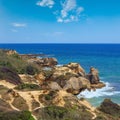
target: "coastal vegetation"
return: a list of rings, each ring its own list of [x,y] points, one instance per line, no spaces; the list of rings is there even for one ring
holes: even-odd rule
[[[19,112],[15,111],[11,111],[11,112],[4,113],[0,113],[0,120],[36,120],[32,117],[31,112],[27,111],[23,111]]]
[[[19,55],[16,51],[12,50],[0,50],[0,120],[120,120],[120,106],[115,103],[113,103],[110,99],[106,99],[102,102],[100,106],[96,108],[92,106],[87,102],[85,98],[81,97],[79,100],[76,95],[87,89],[88,90],[94,90],[99,89],[105,86],[105,84],[101,82],[99,76],[98,72],[95,68],[91,67],[89,73],[86,73],[84,69],[77,63],[71,63],[61,66],[56,66],[58,61],[54,58],[38,58],[33,55],[32,56],[28,55]]]
[[[7,51],[1,50],[0,51],[0,66],[3,66],[12,70],[18,73],[19,74],[28,74],[33,75],[38,72],[37,66],[36,68],[33,64],[29,64],[27,61],[27,58],[24,57],[24,58],[19,55],[18,53],[13,51],[13,53],[8,53]]]
[[[20,90],[28,91],[33,90],[40,90],[40,86],[36,84],[29,84],[21,83],[23,84],[19,84],[19,85],[15,87],[15,89]]]

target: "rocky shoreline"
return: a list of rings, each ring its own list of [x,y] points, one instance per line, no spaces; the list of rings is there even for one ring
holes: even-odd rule
[[[37,55],[28,54],[24,55],[21,55],[14,50],[5,50],[1,49],[0,52],[0,101],[1,101],[0,105],[0,109],[1,113],[0,116],[0,120],[8,120],[12,115],[13,119],[11,120],[18,120],[14,117],[26,114],[22,111],[28,111],[29,116],[25,117],[19,120],[35,120],[33,119],[40,120],[120,120],[120,109],[119,105],[115,104],[111,100],[107,99],[102,103],[100,107],[96,108],[92,107],[84,98],[79,99],[75,96],[86,89],[90,90],[88,91],[99,89],[106,86],[104,83],[100,81],[99,74],[98,70],[93,67],[90,68],[90,72],[86,73],[84,69],[82,68],[80,64],[76,63],[71,63],[61,66],[57,66],[58,62],[56,58],[52,58],[44,57],[38,58]],[[4,118],[7,113],[10,117]],[[118,112],[118,114],[115,114],[114,110]],[[105,105],[110,105],[109,108]]]

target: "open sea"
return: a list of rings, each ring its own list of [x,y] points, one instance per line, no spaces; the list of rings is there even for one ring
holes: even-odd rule
[[[98,69],[101,80],[102,82],[103,80],[106,84],[106,87],[105,87],[101,89],[97,89],[96,91],[92,91],[90,92],[86,90],[78,95],[78,97],[83,97],[87,99],[93,106],[97,106],[102,102],[104,98],[110,98],[115,102],[119,104],[120,104],[120,44],[0,44],[0,48],[10,49],[14,49],[20,53],[42,53],[47,55],[50,57],[54,57],[58,59],[59,65],[67,64],[70,62],[76,62],[80,64],[86,71],[87,73],[89,72],[89,68],[92,66]]]

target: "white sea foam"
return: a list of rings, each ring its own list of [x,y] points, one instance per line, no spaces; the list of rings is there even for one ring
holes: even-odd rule
[[[120,91],[115,91],[113,86],[112,88],[108,82],[105,83],[106,85],[107,86],[100,89],[96,89],[96,91],[92,90],[90,91],[86,90],[82,92],[78,95],[78,98],[82,97],[87,98],[91,98],[103,96],[110,96],[118,94],[120,94]]]
[[[61,64],[59,64],[55,66],[59,67],[62,67],[64,65]]]

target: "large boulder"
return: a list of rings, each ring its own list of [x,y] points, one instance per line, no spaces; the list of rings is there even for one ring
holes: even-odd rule
[[[61,90],[62,89],[58,83],[56,82],[51,81],[48,85],[51,90]]]
[[[90,89],[90,84],[89,80],[88,80],[85,78],[81,77],[77,78],[76,77],[72,77],[67,81],[66,82],[66,83],[64,87],[62,88],[65,90],[68,92],[69,92],[76,95],[80,93],[82,90],[86,89]]]
[[[99,77],[98,70],[93,67],[91,67],[90,70],[89,75],[88,73],[87,77],[90,81],[91,84],[98,84],[100,81]]]
[[[54,66],[58,64],[57,59],[55,58],[43,58],[44,64],[44,66]]]

